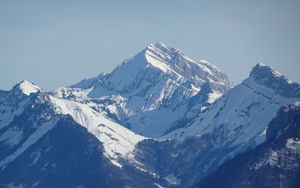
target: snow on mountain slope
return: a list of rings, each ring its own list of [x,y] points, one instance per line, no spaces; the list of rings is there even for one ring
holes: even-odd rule
[[[169,79],[185,87],[193,92],[193,94],[199,91],[201,85],[205,82],[211,82],[219,86],[218,90],[226,90],[231,83],[225,74],[221,72],[214,66],[205,61],[196,61],[191,59],[186,56],[178,49],[168,47],[161,43],[154,44],[156,45],[151,44],[135,56],[126,60],[111,73],[105,76],[102,84],[95,88],[96,89],[89,94],[93,97],[98,97],[103,95],[102,90],[107,89],[129,95],[136,94],[147,87],[151,87],[150,83],[156,84],[156,82],[161,80],[155,80],[156,76],[165,77],[160,79]],[[149,80],[153,79],[154,83]]]
[[[57,108],[57,112],[64,114],[68,114],[72,116],[77,123],[85,127],[90,132],[98,138],[100,142],[102,142],[106,153],[105,154],[112,162],[114,164],[122,168],[122,165],[118,161],[119,158],[126,159],[133,162],[134,158],[134,149],[136,144],[146,138],[136,134],[116,123],[110,120],[103,116],[98,112],[92,109],[87,105],[72,101],[57,98],[50,96],[51,101]]]
[[[254,147],[266,140],[266,134],[265,134],[268,123],[275,117],[277,112],[280,107],[286,104],[293,104],[300,100],[300,84],[292,83],[269,67],[264,65],[258,64],[253,69],[249,77],[241,84],[233,88],[229,92],[219,99],[189,124],[187,128],[178,129],[164,136],[164,138],[173,139],[181,141],[193,136],[202,137],[203,135],[210,134],[215,135],[214,142],[216,148],[220,147],[237,148],[227,155],[230,156],[236,153]],[[285,87],[290,88],[285,92],[278,92],[277,88],[283,88]],[[261,74],[261,70],[265,70],[264,74]],[[257,74],[260,75],[258,80]],[[290,92],[289,96],[285,95]]]
[[[98,112],[94,110],[88,105],[69,100],[61,99],[56,98],[44,92],[38,87],[27,81],[23,81],[15,86],[9,91],[0,91],[0,143],[8,146],[9,147],[13,147],[24,141],[24,131],[14,126],[6,127],[14,121],[15,117],[28,112],[24,111],[31,106],[34,108],[33,99],[35,97],[30,94],[35,94],[43,96],[40,101],[49,102],[53,109],[52,114],[45,118],[51,119],[51,116],[55,116],[55,114],[69,114],[76,122],[84,127],[98,139],[102,143],[105,150],[105,156],[110,159],[113,164],[121,168],[122,166],[119,160],[126,160],[130,162],[134,162],[134,149],[136,144],[145,138],[134,133],[120,125],[110,120]],[[11,155],[8,159],[1,162],[2,167],[7,163],[4,161],[10,161],[12,156],[17,156],[27,149],[31,145],[26,142],[22,148],[18,151],[16,155]],[[32,137],[33,139],[38,139],[43,136],[42,132],[52,126],[46,126],[46,128],[41,130],[37,129],[37,135]],[[44,127],[41,125],[35,125],[41,128]],[[28,137],[28,143],[31,143],[30,139]]]
[[[100,73],[99,75],[93,78],[91,78],[85,79],[71,86],[73,88],[78,88],[87,89],[97,85],[101,84],[103,79],[105,79],[106,75],[105,73]]]
[[[58,98],[62,98],[84,103],[85,99],[89,98],[87,96],[91,90],[91,89],[72,88],[63,87],[59,87],[54,91],[50,92],[50,94],[57,97]]]
[[[136,55],[126,60],[109,74],[102,74],[94,78],[84,80],[68,88],[59,89],[53,93],[56,97],[69,99],[86,103],[98,111],[110,117],[139,134],[154,137],[162,136],[166,131],[172,127],[177,120],[181,119],[188,110],[188,101],[200,91],[203,84],[209,84],[211,87],[210,93],[203,93],[203,95],[210,95],[209,99],[198,105],[212,102],[223,94],[231,87],[231,83],[226,75],[214,66],[205,61],[196,61],[184,55],[182,51],[167,46],[161,43],[148,45],[146,48]],[[80,94],[80,88],[83,94]]]

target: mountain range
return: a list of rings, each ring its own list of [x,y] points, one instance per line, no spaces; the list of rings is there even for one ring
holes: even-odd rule
[[[169,47],[163,43],[151,44],[134,56],[125,60],[109,74],[101,73],[95,77],[86,79],[67,87],[61,87],[53,91],[47,92],[30,82],[25,80],[17,84],[9,91],[0,91],[0,187],[153,187],[299,187],[300,131],[299,126],[300,84],[292,82],[269,66],[258,64],[254,66],[248,78],[235,87],[226,74],[205,60],[194,60],[186,56],[181,50]]]

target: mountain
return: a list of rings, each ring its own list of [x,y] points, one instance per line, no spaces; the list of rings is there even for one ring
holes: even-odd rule
[[[231,89],[227,93],[205,109],[183,127],[172,131],[155,141],[151,140],[146,140],[138,144],[140,154],[135,156],[141,161],[145,161],[149,168],[157,169],[160,176],[171,177],[178,186],[188,187],[192,186],[203,178],[217,169],[222,164],[226,161],[242,153],[250,150],[266,142],[266,134],[269,123],[276,115],[278,110],[285,105],[299,103],[300,99],[299,91],[300,85],[291,82],[268,66],[257,64],[251,72],[250,76],[239,85]],[[290,88],[285,92],[279,92],[278,88],[285,88]],[[262,69],[267,71],[258,78],[257,76]],[[149,155],[153,156],[151,160],[146,160]]]
[[[0,187],[180,187],[217,187],[221,185],[225,187],[269,187],[267,185],[291,187],[299,185],[296,177],[300,176],[298,166],[299,158],[299,125],[300,84],[292,82],[269,66],[258,64],[253,68],[248,78],[233,88],[227,76],[212,65],[205,61],[195,61],[184,55],[182,51],[157,42],[157,44],[148,46],[136,55],[126,60],[109,74],[100,74],[94,78],[86,79],[69,87],[62,87],[52,92],[46,92],[29,81],[23,81],[15,86],[9,91],[0,91]],[[265,184],[260,184],[262,176],[266,178]],[[232,170],[228,178],[221,177]],[[274,181],[273,176],[280,179]]]
[[[205,61],[197,61],[188,57],[181,51],[177,49],[169,47],[162,43],[148,45],[147,47],[136,55],[126,60],[109,74],[101,74],[94,78],[84,80],[68,88],[60,88],[53,93],[57,97],[83,102],[90,105],[96,110],[106,115],[135,132],[142,135],[150,137],[159,137],[177,125],[182,118],[195,104],[197,109],[202,106],[206,106],[221,96],[232,86],[226,74],[222,72],[212,65]]]
[[[198,183],[197,187],[222,187],[226,188],[237,187],[285,187],[294,188],[299,187],[300,183],[299,176],[300,178],[300,106],[288,105],[279,110],[276,117],[271,121],[266,132],[267,141],[258,147],[237,156],[221,165],[215,172],[206,177]],[[230,169],[230,173],[228,173],[228,169]]]
[[[142,164],[138,163],[134,158],[135,152],[135,145],[146,138],[136,134],[96,112],[87,105],[62,99],[55,98],[28,81],[23,81],[15,86],[9,91],[0,91],[0,147],[1,151],[0,156],[0,187],[7,187],[122,187],[125,185],[132,187],[140,187],[146,185],[152,187],[161,182],[158,177],[144,169]]]

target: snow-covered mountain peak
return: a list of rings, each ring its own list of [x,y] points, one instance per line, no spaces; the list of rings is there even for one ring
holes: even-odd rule
[[[23,81],[15,85],[12,90],[15,91],[20,92],[28,96],[32,93],[36,93],[40,91],[41,91],[40,87],[39,87],[35,85],[29,81],[25,80],[23,80]]]
[[[259,63],[252,70],[250,74],[250,78],[246,80],[246,82],[250,79],[252,79],[257,83],[261,85],[265,86],[273,90],[277,93],[283,96],[288,97],[292,97],[296,98],[300,97],[300,84],[296,83],[294,83],[286,78],[285,76],[281,74],[277,71],[272,68],[272,67]]]
[[[185,55],[183,51],[180,49],[168,46],[165,44],[161,42],[157,42],[157,43],[148,45],[143,52],[144,52],[147,59],[147,55],[153,56],[155,59],[160,60],[161,60],[162,63],[168,63],[170,66],[175,65],[179,65],[175,63],[179,63],[176,61],[183,61],[183,63],[191,64],[190,63],[196,64],[202,65],[210,67],[217,69],[218,68],[211,64],[206,60],[195,60]],[[149,62],[147,63],[151,63],[153,62]]]
[[[261,63],[259,63],[254,66],[250,74],[250,77],[260,80],[263,79],[270,79],[275,78],[284,77],[283,75],[276,71],[271,67],[263,64]]]
[[[169,47],[165,44],[161,42],[159,42],[152,44],[152,43],[147,46],[146,49],[150,49],[154,48],[158,49],[162,51],[168,51],[172,48],[170,47]]]
[[[187,56],[180,49],[170,47],[160,42],[148,45],[144,52],[145,57],[148,64],[153,66],[167,74],[177,78],[183,78],[187,79],[192,82],[195,87],[199,88],[205,82],[227,82],[224,84],[231,87],[231,83],[226,75],[223,73],[216,67],[210,64],[208,61],[204,60],[197,61]]]
[[[157,83],[163,84],[167,82],[172,82],[175,84],[182,85],[192,91],[193,95],[200,90],[202,83],[209,82],[216,86],[216,90],[223,92],[231,87],[231,83],[226,75],[214,66],[205,61],[197,61],[190,58],[183,54],[183,52],[175,48],[172,48],[160,42],[161,43],[151,44],[134,56],[126,60],[120,65],[115,68],[111,73],[100,77],[84,80],[72,86],[86,89],[94,87],[96,91],[92,91],[89,96],[94,97],[101,97],[98,85],[102,88],[108,89],[109,91],[127,93],[137,90],[143,90],[151,84],[153,88]],[[141,83],[142,80],[148,83]]]
[[[203,83],[208,82],[212,83],[214,85],[218,85],[217,88],[223,92],[232,86],[232,84],[229,80],[226,74],[225,74],[216,67],[212,65],[205,60],[198,61],[188,57],[180,50],[176,48],[170,47],[161,42],[154,44],[150,44],[137,54],[132,57],[127,59],[121,64],[116,67],[111,73],[104,75],[100,75],[94,78],[86,79],[78,83],[71,86],[73,88],[83,88],[81,89],[95,88],[99,85],[103,85],[103,87],[109,87],[109,91],[126,92],[130,89],[131,90],[138,86],[140,80],[160,80],[164,77],[164,80],[171,80],[181,85],[181,84],[185,83],[185,87],[191,89],[195,92],[199,91]],[[92,92],[90,96],[99,98],[98,91],[96,92]]]
[[[148,53],[146,52],[158,53],[166,55],[173,56],[182,54],[184,53],[180,50],[176,48],[170,47],[165,44],[161,42],[158,42],[154,44],[150,44],[146,47],[145,52]]]
[[[145,57],[146,58],[148,63],[166,72],[171,71],[170,69],[174,68],[174,66],[178,66],[178,61],[180,61],[187,64],[191,63],[195,63],[197,62],[188,57],[184,55],[184,53],[179,49],[167,46],[167,45],[161,42],[157,42],[159,43],[148,45],[144,51]]]
[[[106,75],[100,75],[94,78],[86,79],[68,88],[61,88],[54,92],[54,96],[79,102],[83,101],[99,111],[104,113],[111,118],[140,134],[147,136],[161,136],[168,128],[175,126],[176,121],[182,117],[189,108],[195,105],[195,110],[205,104],[209,104],[218,98],[230,88],[232,84],[227,75],[214,66],[203,60],[197,61],[186,56],[181,50],[170,47],[160,42],[158,43],[149,45],[134,56],[125,60],[110,73]],[[198,100],[197,107],[195,102],[187,102],[196,95]],[[209,85],[209,90],[201,90],[204,84]]]

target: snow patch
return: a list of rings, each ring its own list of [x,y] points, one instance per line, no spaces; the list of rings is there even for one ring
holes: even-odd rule
[[[270,166],[277,166],[278,164],[278,156],[277,152],[272,150],[268,160],[268,164],[270,164]]]
[[[286,145],[287,148],[293,151],[297,151],[300,152],[300,140],[298,139],[299,140],[293,139],[288,139]]]
[[[32,93],[36,93],[42,90],[37,86],[26,80],[25,80],[23,81],[19,84],[19,87],[24,94],[28,96]]]
[[[175,176],[173,175],[175,174],[171,174],[166,177],[164,178],[170,183],[168,184],[175,185],[179,185],[180,184],[180,180]]]
[[[33,160],[31,164],[31,166],[35,165],[39,159],[41,155],[41,152],[35,152],[31,154],[31,156]]]
[[[212,103],[222,96],[224,94],[216,91],[214,91],[214,92],[209,94],[207,102],[211,104]]]
[[[157,183],[154,183],[154,185],[155,185],[159,188],[164,188],[164,187]]]
[[[294,104],[297,106],[300,106],[300,101],[296,101]]]

